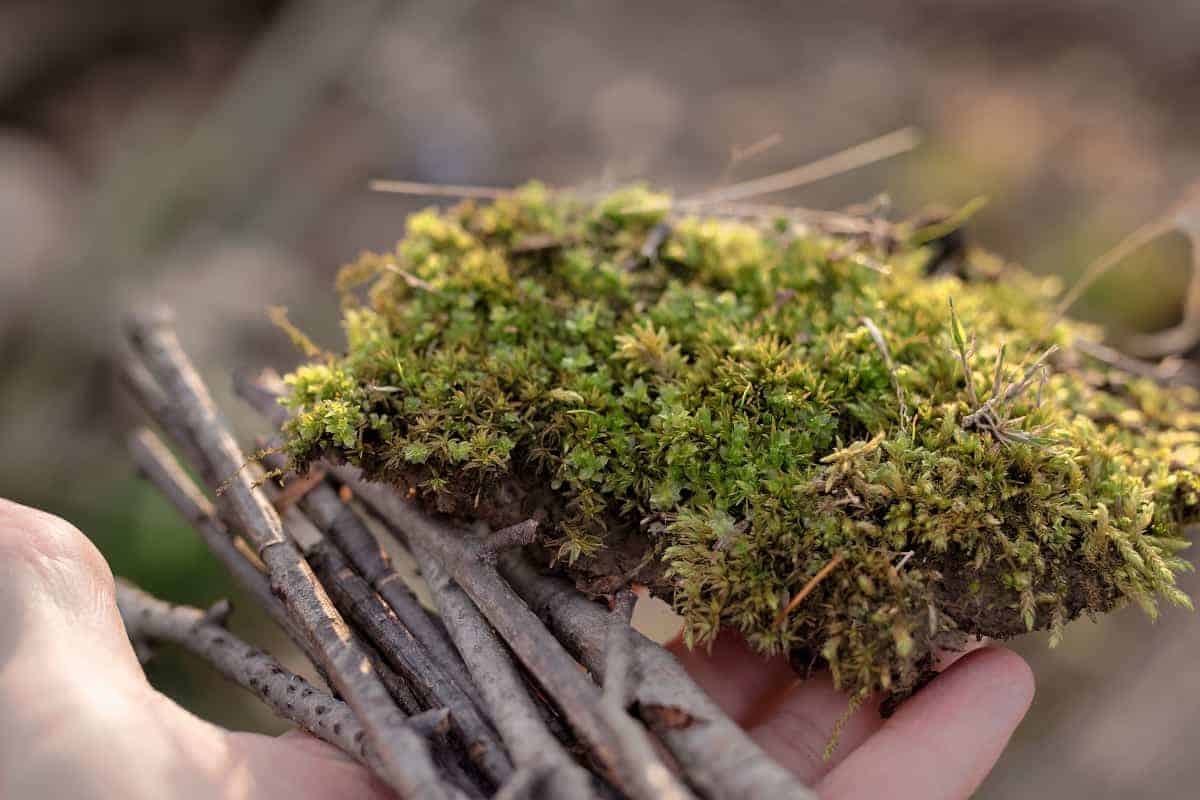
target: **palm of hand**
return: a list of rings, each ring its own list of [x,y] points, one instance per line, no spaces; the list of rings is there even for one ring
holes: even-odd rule
[[[19,799],[41,797],[201,800],[388,798],[390,793],[357,764],[326,744],[302,735],[273,737],[224,731],[191,715],[149,686],[129,644],[114,603],[112,577],[107,565],[85,536],[60,519],[0,499],[0,687],[0,705],[7,713],[0,731],[0,797]],[[820,753],[847,701],[823,679],[799,683],[783,660],[763,661],[735,639],[725,638],[708,654],[675,651],[698,682],[773,755],[827,798],[967,798],[988,772],[1030,703],[1034,687],[1029,669],[1016,654],[991,647],[964,656],[884,723],[870,704],[848,721],[833,759],[824,762]]]

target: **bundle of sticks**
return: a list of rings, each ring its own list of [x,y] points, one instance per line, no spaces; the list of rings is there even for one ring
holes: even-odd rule
[[[128,328],[133,355],[122,368],[123,380],[179,456],[208,489],[199,488],[161,437],[147,428],[134,432],[129,445],[138,468],[193,526],[219,560],[308,657],[326,685],[316,686],[226,631],[227,602],[204,611],[165,603],[124,582],[118,585],[118,605],[136,647],[163,641],[184,647],[251,692],[281,717],[358,759],[402,798],[437,800],[469,798],[784,798],[815,798],[815,794],[764,753],[693,681],[670,653],[630,627],[634,593],[624,588],[606,602],[590,600],[563,579],[543,574],[521,552],[538,535],[533,520],[497,531],[467,530],[415,508],[390,486],[367,482],[355,468],[334,464],[281,481],[265,481],[263,469],[287,470],[278,454],[247,460],[179,343],[169,311],[155,310],[131,318]],[[236,380],[238,392],[276,426],[287,420],[275,386],[262,376]],[[424,607],[379,540],[385,534],[413,557],[436,609]]]

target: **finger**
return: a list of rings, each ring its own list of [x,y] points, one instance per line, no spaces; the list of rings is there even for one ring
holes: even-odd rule
[[[291,800],[317,800],[328,797],[384,798],[391,796],[359,764],[346,760],[326,745],[247,734],[231,734],[197,718],[150,688],[129,644],[115,604],[113,578],[105,561],[88,539],[66,521],[36,510],[0,499],[0,704],[5,720],[0,729],[0,797],[287,797]]]
[[[113,579],[109,567],[92,543],[71,524],[50,514],[0,499],[0,603],[6,611],[0,618],[0,664],[5,664],[4,682],[21,678],[49,682],[58,680],[61,669],[87,664],[89,670],[108,670],[110,679],[119,676],[144,683],[144,677],[128,641],[115,605]]]
[[[386,786],[358,763],[330,745],[306,734],[297,732],[279,737],[270,737],[256,734],[236,733],[228,735],[231,750],[250,767],[254,787],[253,796],[270,798],[285,797],[291,800],[321,800],[344,797],[366,800],[389,800],[395,796]]]
[[[689,650],[679,636],[667,645],[698,685],[708,693],[729,717],[743,723],[765,699],[795,680],[795,673],[784,657],[766,657],[752,650],[738,633],[726,630],[721,633],[711,647],[711,651],[704,647]]]
[[[846,693],[836,690],[828,673],[822,672],[805,681],[796,678],[772,696],[767,697],[748,721],[747,728],[757,743],[778,762],[785,765],[803,781],[811,784],[835,767],[882,726],[878,698],[872,697],[847,717],[851,705]],[[835,743],[833,739],[839,721],[844,720]],[[829,759],[825,758],[825,750],[834,743]]]
[[[1018,655],[1002,648],[988,647],[965,656],[899,708],[895,715],[819,783],[820,796],[826,800],[872,796],[885,791],[896,799],[959,800],[970,796],[992,767],[1031,703],[1035,686],[1029,666]]]

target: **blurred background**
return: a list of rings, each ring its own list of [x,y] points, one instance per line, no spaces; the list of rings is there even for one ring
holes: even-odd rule
[[[294,321],[332,347],[340,341],[331,286],[336,269],[362,249],[391,247],[406,215],[429,201],[368,191],[369,177],[506,186],[536,177],[552,185],[643,179],[683,192],[790,168],[905,125],[920,126],[925,142],[911,154],[770,198],[811,207],[836,209],[888,191],[898,214],[987,195],[991,202],[970,226],[972,239],[1040,272],[1071,278],[1127,232],[1162,213],[1200,173],[1200,4],[1185,0],[882,0],[777,4],[730,2],[427,3],[194,0],[4,0],[0,13],[0,494],[65,515],[94,538],[118,572],[175,601],[204,604],[235,592],[195,537],[133,473],[122,440],[140,416],[114,381],[122,311],[156,299],[176,306],[185,343],[244,433],[255,429],[228,391],[233,369],[266,365],[288,368],[297,356],[262,313],[268,304],[288,305]],[[1015,644],[1034,663],[1040,689],[1032,711],[981,797],[1189,797],[1200,782],[1200,618],[1169,609],[1155,626],[1131,609],[1097,623],[1078,621],[1053,653],[1039,636]],[[1130,257],[1086,294],[1076,313],[1105,324],[1113,340],[1177,322],[1192,260],[1185,239],[1170,235]],[[182,702],[223,725],[278,730],[245,696],[214,681],[203,668],[165,652],[151,667],[152,678]],[[245,603],[234,626],[262,643],[278,645],[260,617]],[[761,154],[734,162],[733,153],[758,144]],[[1200,597],[1200,580],[1188,575],[1184,588]]]

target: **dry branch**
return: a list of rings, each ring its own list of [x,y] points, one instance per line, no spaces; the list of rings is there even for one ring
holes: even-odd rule
[[[636,687],[635,700],[640,717],[665,743],[696,790],[709,797],[730,798],[786,797],[801,800],[816,800],[816,795],[763,752],[736,723],[729,719],[668,651],[635,631],[629,633],[642,678]],[[603,607],[587,599],[566,581],[542,575],[514,554],[500,561],[504,576],[580,661],[603,679],[608,612]]]
[[[470,598],[452,581],[443,567],[422,548],[416,547],[414,554],[441,614],[481,693],[494,722],[507,745],[520,775],[539,767],[548,768],[543,777],[546,796],[563,800],[573,800],[596,796],[586,772],[575,763],[565,748],[549,731],[536,704],[504,645]],[[518,776],[514,775],[506,789],[512,791]]]
[[[185,472],[158,436],[147,429],[139,429],[130,436],[129,445],[130,455],[140,471],[194,528],[206,544],[249,595],[253,597],[309,658],[328,683],[328,679],[308,639],[290,617],[282,603],[273,593],[260,561],[251,561],[252,554],[239,549],[236,539],[223,526],[209,500]],[[422,708],[408,685],[382,662],[380,656],[362,643],[387,690],[407,714],[417,713]]]
[[[409,587],[405,584],[376,538],[354,511],[343,502],[334,488],[323,481],[313,484],[298,500],[300,507],[349,561],[361,576],[383,599],[404,627],[426,652],[438,668],[438,674],[455,682],[460,690],[477,702],[473,685],[469,680],[459,680],[466,668],[443,627],[429,616]],[[238,379],[234,381],[239,395],[270,417],[275,410],[281,410],[272,397],[253,390],[248,381]],[[270,453],[264,457],[264,464],[273,469],[284,469],[287,461],[278,453]]]
[[[170,402],[178,407],[180,422],[201,460],[211,473],[229,475],[225,496],[245,535],[268,567],[272,588],[281,598],[289,613],[311,641],[323,667],[341,696],[349,703],[366,730],[369,743],[379,756],[381,777],[404,797],[444,800],[456,792],[440,781],[425,741],[411,731],[362,650],[305,561],[284,534],[278,514],[240,469],[246,461],[223,422],[218,416],[208,392],[178,344],[169,315],[159,312],[139,316],[130,323],[131,341]]]
[[[374,756],[367,745],[364,731],[349,706],[283,667],[276,659],[239,639],[228,631],[207,612],[164,602],[124,581],[117,581],[117,603],[131,641],[168,642],[180,646],[209,663],[225,677],[253,693],[279,716],[363,762],[368,764]]]
[[[323,542],[306,553],[314,570],[336,604],[378,648],[390,666],[404,676],[421,695],[420,699],[427,707],[444,706],[452,712],[452,726],[461,737],[465,751],[490,780],[499,786],[511,776],[512,768],[488,722],[482,718],[470,698],[434,664],[421,644],[399,622],[391,610],[347,562],[343,554],[329,542]]]
[[[480,547],[461,532],[452,529],[412,508],[386,487],[363,481],[357,469],[338,465],[333,471],[387,523],[392,530],[412,547],[423,549],[446,569],[455,581],[469,596],[560,709],[580,738],[589,744],[593,754],[623,791],[635,798],[657,798],[656,791],[648,792],[639,766],[627,758],[620,740],[625,731],[615,730],[608,717],[600,708],[600,692],[561,645],[482,555]]]

